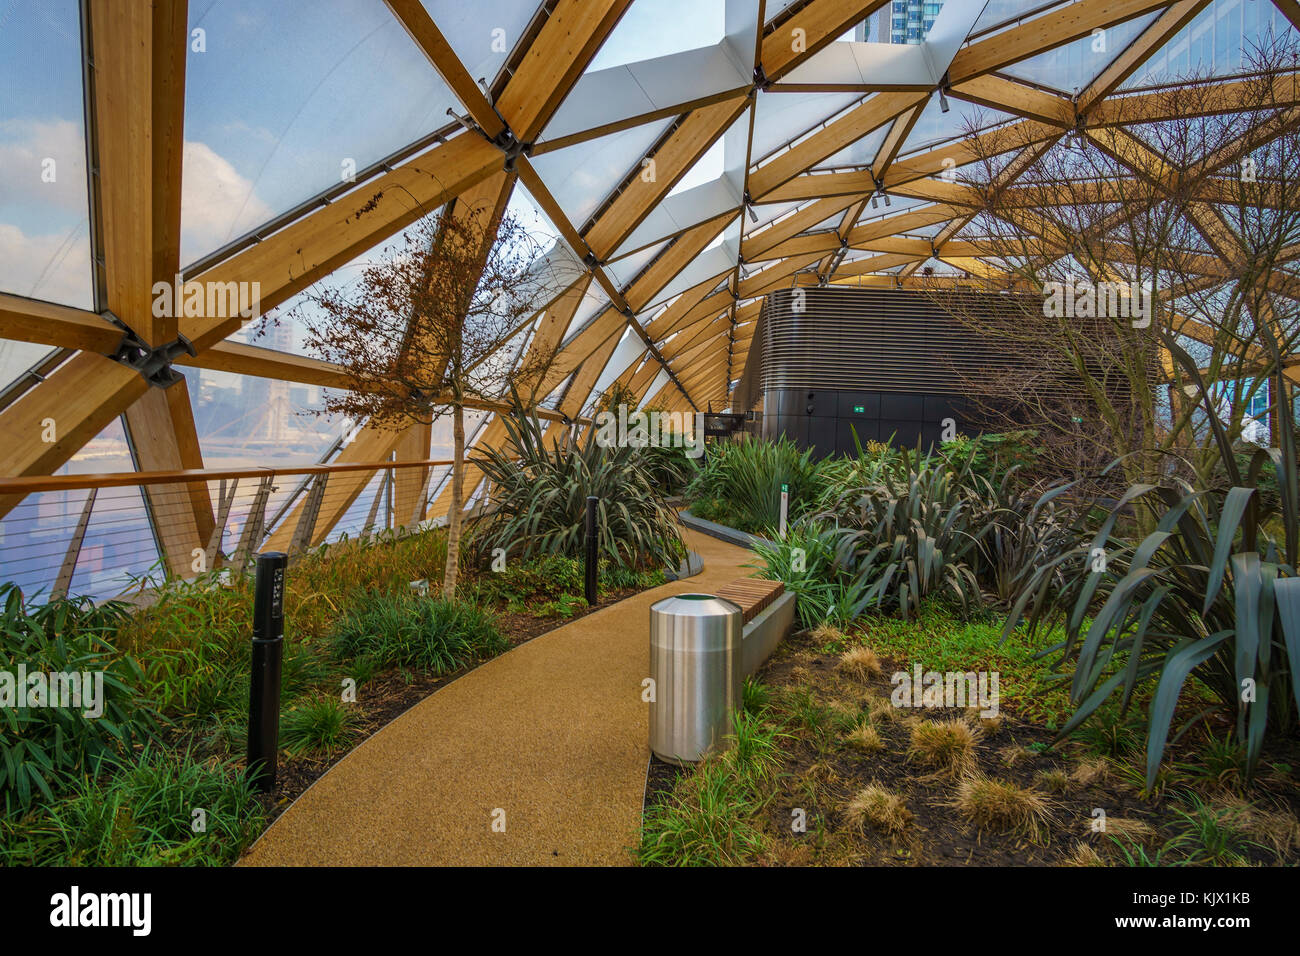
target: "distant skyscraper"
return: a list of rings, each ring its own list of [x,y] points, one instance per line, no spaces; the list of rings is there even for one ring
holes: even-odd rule
[[[942,3],[929,0],[893,0],[869,20],[858,27],[856,39],[875,42],[918,44],[924,40],[942,7]]]

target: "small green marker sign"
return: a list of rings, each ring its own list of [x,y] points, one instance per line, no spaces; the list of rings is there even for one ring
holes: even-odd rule
[[[852,407],[854,413],[865,413],[865,405],[856,405]]]

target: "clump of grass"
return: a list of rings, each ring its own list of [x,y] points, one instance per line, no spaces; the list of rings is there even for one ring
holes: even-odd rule
[[[1057,768],[1052,768],[1040,772],[1037,776],[1038,785],[1046,791],[1054,793],[1061,793],[1068,789],[1070,782],[1070,777],[1064,770]]]
[[[902,716],[899,712],[899,708],[894,707],[889,698],[882,696],[873,696],[868,699],[866,706],[867,713],[873,722],[892,722],[897,720]]]
[[[842,646],[846,639],[845,634],[836,626],[828,622],[823,622],[809,632],[809,636],[819,647],[828,648]]]
[[[983,777],[969,777],[959,783],[953,805],[966,819],[979,828],[1003,832],[1024,832],[1036,837],[1049,815],[1047,802],[1042,795],[1031,789],[1023,788],[1012,782]]]
[[[88,866],[230,865],[264,826],[264,813],[238,767],[231,763],[201,762],[188,753],[178,754],[145,750],[134,764],[126,765],[110,777],[83,779],[66,797],[50,805],[34,822],[30,817],[19,824],[0,823],[0,862],[5,865]]]
[[[876,654],[869,648],[858,645],[844,652],[839,658],[837,666],[840,671],[858,680],[864,680],[880,676],[882,672],[882,666]]]
[[[868,824],[888,833],[895,834],[902,833],[914,818],[902,797],[875,783],[855,793],[845,809],[845,815],[849,822],[861,830]]]
[[[914,724],[911,730],[911,745],[908,753],[927,765],[954,775],[959,775],[969,772],[974,766],[975,754],[980,732],[961,719],[940,722],[926,720]]]
[[[771,701],[771,692],[768,686],[750,676],[745,678],[743,685],[743,708],[747,713],[756,714],[768,708]]]
[[[733,745],[723,754],[723,761],[729,764],[742,779],[751,782],[765,781],[771,777],[781,763],[779,740],[791,737],[776,727],[763,721],[759,716],[738,710],[732,714],[733,733],[728,738]]]
[[[880,753],[886,749],[884,742],[875,728],[868,723],[862,723],[853,728],[844,738],[846,744],[851,748],[857,751],[868,754]]]
[[[320,695],[299,703],[286,713],[281,722],[281,743],[292,753],[298,754],[307,751],[333,752],[350,743],[355,736],[358,719],[355,711],[336,697]]]
[[[1081,786],[1090,786],[1103,784],[1109,782],[1113,776],[1113,765],[1104,757],[1095,757],[1080,761],[1070,775],[1071,781]]]
[[[1188,847],[1188,862],[1210,865],[1236,865],[1245,862],[1250,847],[1259,845],[1248,833],[1242,816],[1231,806],[1221,807],[1205,802],[1195,792],[1187,791],[1179,797],[1184,806],[1175,809],[1175,815],[1180,821],[1182,839]]]
[[[1284,857],[1295,847],[1300,847],[1300,821],[1290,809],[1269,809],[1247,801],[1240,797],[1229,797],[1220,806],[1220,813],[1239,831],[1256,844],[1270,847],[1279,858]]]
[[[1033,751],[1016,743],[1002,747],[998,752],[998,758],[1005,767],[1011,768],[1026,761],[1032,761],[1038,755]]]
[[[683,778],[665,801],[646,808],[640,842],[633,852],[636,862],[646,866],[738,866],[753,862],[765,849],[763,834],[752,821],[760,805],[753,792],[728,764],[720,760],[708,760],[698,766],[695,773]]]
[[[1086,843],[1078,843],[1072,852],[1065,860],[1065,865],[1076,867],[1102,867],[1108,865],[1093,847]]]
[[[1084,824],[1085,831],[1091,835],[1110,836],[1131,844],[1148,845],[1155,841],[1158,834],[1155,828],[1145,821],[1135,818],[1106,816],[1103,830],[1095,829],[1095,821],[1091,819]]]
[[[1230,736],[1224,740],[1208,734],[1199,750],[1196,763],[1190,770],[1195,778],[1210,785],[1229,788],[1240,784],[1245,776],[1246,762],[1245,748],[1239,744]]]
[[[435,674],[444,674],[503,652],[508,646],[489,613],[471,604],[428,598],[408,593],[392,595],[371,591],[360,594],[334,631],[334,651],[338,658],[368,658],[384,665],[413,667]]]
[[[836,699],[829,702],[827,706],[829,722],[839,730],[849,730],[858,723],[861,717],[860,710],[857,705],[843,700]]]
[[[1121,715],[1117,710],[1100,710],[1088,721],[1073,732],[1074,738],[1082,742],[1094,753],[1104,757],[1123,757],[1141,753],[1143,749],[1143,734],[1141,720],[1132,714]]]

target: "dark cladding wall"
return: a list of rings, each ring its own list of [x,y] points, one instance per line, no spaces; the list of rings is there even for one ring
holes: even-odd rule
[[[766,296],[757,341],[760,373],[755,392],[763,397],[763,435],[772,439],[783,433],[803,447],[815,447],[819,454],[854,451],[853,432],[861,442],[894,440],[896,444],[929,446],[940,441],[949,418],[957,431],[970,435],[978,432],[968,418],[968,406],[961,394],[961,371],[985,367],[1005,367],[1008,374],[1015,374],[1014,360],[979,341],[929,294],[916,291],[825,287],[782,290]],[[993,294],[971,293],[970,306],[1007,312],[1006,298]]]
[[[874,440],[915,447],[918,443],[927,447],[940,441],[945,419],[952,419],[957,430],[965,434],[974,433],[969,424],[963,425],[965,408],[959,397],[936,394],[910,394],[883,392],[793,389],[772,389],[765,392],[763,423],[763,435],[772,439],[783,433],[802,447],[814,447],[822,455],[838,452],[850,453],[855,450],[854,433],[861,444]]]

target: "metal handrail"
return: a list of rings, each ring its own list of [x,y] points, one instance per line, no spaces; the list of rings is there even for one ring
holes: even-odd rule
[[[416,460],[304,465],[242,469],[197,469],[149,472],[123,472],[91,474],[44,476],[27,476],[0,478],[0,495],[24,495],[42,492],[142,485],[178,484],[214,480],[249,478],[269,478],[293,475],[314,475],[341,472],[374,471],[400,468],[452,466],[453,460]],[[466,456],[466,462],[471,463],[476,459]]]

